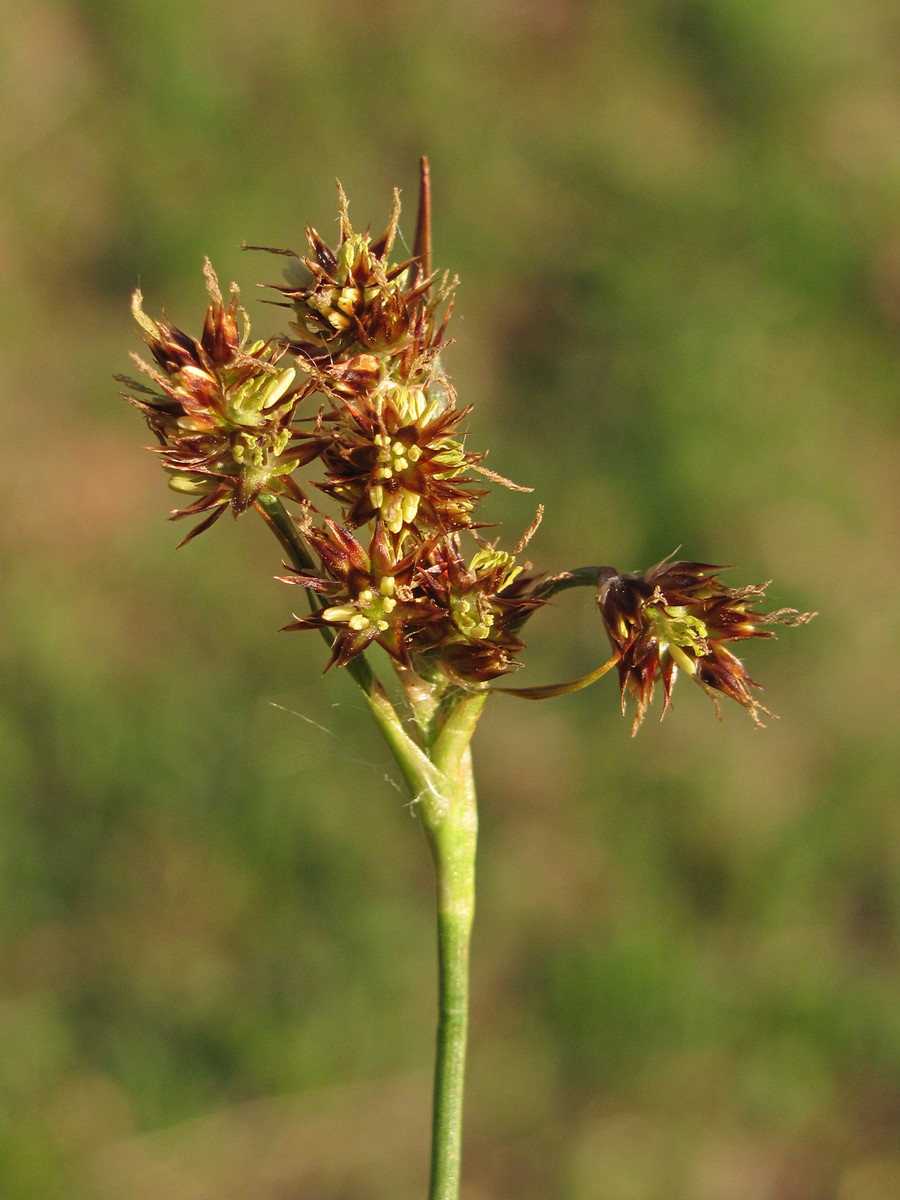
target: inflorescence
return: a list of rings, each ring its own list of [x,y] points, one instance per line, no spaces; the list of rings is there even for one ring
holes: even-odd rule
[[[333,249],[308,227],[309,256],[278,250],[290,259],[277,302],[290,313],[287,332],[268,341],[251,341],[249,320],[233,283],[227,304],[208,259],[204,269],[210,301],[200,340],[145,314],[139,290],[132,307],[153,361],[131,356],[151,385],[120,376],[158,441],[156,449],[173,490],[193,498],[172,517],[200,517],[184,542],[207,529],[229,508],[236,515],[255,507],[275,529],[291,558],[284,581],[307,589],[311,611],[294,617],[287,630],[321,629],[331,643],[330,665],[346,666],[377,642],[403,674],[472,690],[516,668],[523,624],[560,589],[591,582],[619,675],[623,707],[629,693],[637,701],[636,731],[660,681],[667,709],[679,668],[715,697],[732,697],[759,723],[764,710],[750,690],[758,687],[725,643],[772,635],[771,624],[800,624],[812,616],[791,610],[760,612],[765,586],[727,589],[709,564],[664,561],[641,576],[601,567],[543,577],[518,560],[541,515],[511,552],[481,537],[478,510],[489,480],[508,483],[482,466],[483,455],[467,450],[462,426],[468,417],[440,364],[456,281],[431,273],[428,165],[423,162],[419,217],[413,256],[393,261],[400,209],[397,193],[389,226],[379,238],[354,232],[340,184],[340,234]],[[533,697],[575,690],[571,688],[522,689]]]

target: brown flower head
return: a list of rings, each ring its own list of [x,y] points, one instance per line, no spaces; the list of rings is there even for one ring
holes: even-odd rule
[[[636,733],[652,700],[655,683],[661,679],[665,697],[663,716],[667,710],[679,668],[689,674],[717,703],[719,694],[732,698],[746,708],[757,725],[762,723],[760,714],[768,712],[754,697],[750,689],[759,687],[725,643],[776,635],[767,626],[778,624],[795,625],[807,622],[813,615],[786,608],[765,614],[756,607],[764,597],[767,584],[733,589],[726,587],[715,574],[723,568],[700,563],[663,561],[641,576],[603,568],[596,599],[617,661],[624,713],[627,691],[636,699],[638,707],[632,731]]]
[[[398,561],[394,556],[390,539],[381,521],[377,520],[368,551],[347,529],[326,517],[324,528],[313,527],[306,509],[299,528],[322,565],[322,573],[295,573],[280,577],[283,582],[301,585],[320,598],[321,606],[306,617],[295,616],[285,630],[328,629],[335,634],[329,665],[345,666],[373,642],[377,642],[402,665],[409,666],[408,645],[422,627],[443,617],[442,611],[425,596],[414,591],[411,585],[417,552]]]
[[[317,435],[326,478],[318,487],[343,505],[346,523],[354,528],[379,516],[395,539],[401,540],[405,531],[449,532],[472,524],[471,509],[484,490],[472,488],[466,470],[481,461],[482,455],[464,451],[462,443],[451,436],[470,410],[454,410],[451,398],[420,386],[405,386],[387,379],[369,394],[346,399],[340,410],[322,421]]]
[[[127,377],[118,377],[140,393],[126,397],[141,410],[160,443],[159,453],[174,490],[198,497],[188,508],[175,511],[174,516],[206,514],[185,541],[207,528],[230,506],[236,514],[246,510],[261,491],[284,492],[300,500],[303,494],[289,476],[297,466],[315,456],[316,447],[295,438],[291,423],[302,392],[292,387],[296,369],[279,365],[285,351],[271,343],[249,342],[249,325],[234,284],[226,307],[212,266],[206,259],[204,271],[211,300],[200,341],[190,337],[164,319],[155,322],[143,312],[141,291],[135,291],[132,308],[154,360],[153,365],[132,354],[134,362],[159,390]]]
[[[390,261],[400,213],[399,194],[395,192],[394,209],[386,231],[377,239],[355,233],[350,222],[346,197],[339,183],[340,239],[332,250],[312,227],[306,228],[311,256],[300,259],[289,251],[277,251],[289,255],[293,260],[286,271],[287,285],[274,285],[294,310],[297,318],[290,324],[295,337],[291,347],[301,356],[320,363],[362,352],[376,351],[380,357],[401,354],[426,331],[430,342],[436,310],[449,293],[446,283],[432,294],[434,279],[427,274],[428,264],[418,255],[398,263]]]
[[[515,656],[525,647],[516,631],[523,621],[545,602],[533,592],[538,577],[528,573],[526,565],[516,565],[515,555],[484,544],[466,564],[457,534],[436,541],[418,560],[413,585],[443,613],[443,621],[429,623],[415,647],[414,666],[438,665],[448,675],[467,682],[485,682],[515,669]]]
[[[535,577],[524,573],[512,554],[484,545],[466,565],[456,534],[417,543],[409,553],[399,559],[383,522],[378,518],[368,551],[347,529],[326,518],[323,528],[312,525],[307,507],[299,527],[322,567],[322,572],[299,572],[280,577],[285,583],[298,584],[315,593],[320,605],[308,616],[296,616],[286,630],[327,628],[335,633],[331,662],[343,667],[375,641],[401,665],[430,676],[437,672],[463,683],[482,683],[510,670],[523,644],[514,630],[543,600],[533,595]]]

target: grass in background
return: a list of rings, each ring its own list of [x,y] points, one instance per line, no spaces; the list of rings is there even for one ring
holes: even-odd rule
[[[898,1191],[900,826],[897,805],[897,398],[900,295],[897,24],[888,4],[663,2],[541,5],[345,6],[339,16],[273,0],[255,6],[39,2],[3,21],[0,247],[5,470],[0,478],[0,1171],[4,1200],[303,1196],[307,1200],[419,1196],[426,1176],[417,1108],[427,1108],[433,986],[429,863],[351,688],[307,647],[275,635],[291,608],[268,548],[249,524],[226,525],[176,555],[162,478],[112,380],[135,345],[127,299],[139,281],[150,308],[194,329],[203,315],[202,254],[243,284],[257,331],[268,327],[251,285],[276,273],[240,240],[300,248],[306,219],[331,236],[339,174],[359,225],[384,223],[391,187],[403,184],[409,217],[418,154],[429,153],[435,182],[435,261],[461,274],[451,371],[494,469],[535,487],[548,512],[532,556],[551,571],[579,559],[642,568],[674,549],[778,581],[777,601],[822,612],[804,635],[747,654],[781,720],[758,734],[735,712],[713,727],[703,699],[679,685],[672,713],[631,742],[610,685],[545,707],[496,703],[479,769],[483,827],[467,1160],[472,1195],[575,1200],[884,1200]],[[599,625],[573,608],[569,634],[533,658],[534,683],[563,677],[602,656]],[[534,501],[505,494],[491,500],[511,531],[528,525]],[[548,763],[564,764],[561,785],[547,788]],[[337,777],[328,806],[306,801]]]

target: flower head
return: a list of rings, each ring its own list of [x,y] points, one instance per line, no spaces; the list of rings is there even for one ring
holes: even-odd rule
[[[327,518],[323,527],[314,527],[306,509],[300,525],[304,538],[323,567],[320,573],[295,573],[280,577],[283,582],[301,585],[317,596],[319,602],[309,616],[296,616],[285,630],[324,629],[334,634],[329,665],[345,666],[374,642],[379,643],[400,665],[409,666],[408,646],[425,624],[443,619],[439,608],[411,586],[418,551],[398,560],[394,554],[391,541],[381,521],[376,522],[368,550],[345,528]]]
[[[395,192],[394,205],[389,224],[381,236],[373,240],[369,233],[357,234],[351,225],[346,197],[339,183],[340,235],[337,246],[331,249],[311,226],[306,229],[311,255],[300,259],[294,256],[286,274],[288,283],[276,286],[294,310],[292,347],[313,362],[326,362],[362,352],[375,352],[381,357],[402,354],[423,334],[423,324],[433,334],[434,312],[449,292],[445,285],[432,294],[434,281],[427,273],[427,265],[417,256],[398,262],[390,261],[400,214],[399,194]]]
[[[442,621],[429,623],[416,643],[414,661],[420,665],[437,664],[450,676],[467,682],[482,683],[515,669],[517,655],[525,647],[517,633],[518,627],[545,601],[536,594],[535,585],[539,577],[529,573],[528,565],[516,564],[515,555],[484,544],[467,563],[456,534],[436,540],[418,559],[414,581],[417,589],[442,612]]]
[[[688,674],[717,702],[720,695],[730,697],[747,709],[756,724],[762,724],[760,713],[768,713],[750,691],[760,686],[750,677],[740,660],[724,644],[736,641],[776,636],[768,626],[776,624],[799,625],[816,615],[785,608],[767,614],[757,608],[768,584],[733,589],[725,586],[716,575],[722,568],[695,562],[663,561],[641,576],[603,567],[596,600],[616,657],[624,712],[627,692],[638,701],[633,733],[638,729],[651,702],[656,681],[663,682],[665,715],[679,668]]]
[[[465,451],[462,442],[452,436],[470,410],[456,410],[442,397],[432,399],[424,388],[406,386],[387,381],[368,394],[346,400],[341,409],[322,421],[319,434],[320,455],[327,477],[318,487],[345,507],[347,523],[354,527],[379,517],[393,536],[402,541],[405,531],[449,532],[472,524],[471,509],[485,490],[473,488],[466,472],[481,460],[483,455]]]
[[[249,325],[234,284],[226,307],[212,266],[206,259],[204,271],[211,300],[200,341],[188,336],[164,318],[155,322],[143,312],[141,291],[135,291],[131,308],[153,357],[152,364],[132,354],[133,361],[158,389],[126,377],[119,377],[139,394],[126,397],[141,410],[158,441],[161,460],[174,490],[197,497],[192,506],[175,512],[175,516],[205,514],[186,541],[213,523],[229,505],[236,514],[246,510],[262,490],[283,491],[297,498],[303,497],[289,473],[316,453],[314,448],[296,438],[291,423],[303,392],[294,387],[295,368],[281,366],[285,350],[273,344],[249,340]]]
[[[466,564],[457,535],[438,536],[416,544],[410,552],[398,558],[389,530],[377,519],[368,550],[346,529],[328,518],[322,527],[312,525],[308,508],[298,526],[322,567],[321,572],[297,572],[280,577],[284,583],[299,584],[315,594],[318,602],[309,616],[296,616],[285,630],[328,629],[335,635],[330,663],[343,666],[376,642],[401,666],[432,675],[436,671],[464,685],[484,682],[510,671],[524,644],[516,635],[516,626],[545,601],[534,595],[535,578],[516,563],[514,555],[485,545]]]

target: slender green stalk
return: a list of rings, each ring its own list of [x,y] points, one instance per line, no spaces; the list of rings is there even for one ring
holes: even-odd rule
[[[460,1183],[464,1089],[469,1003],[469,947],[475,907],[475,859],[477,835],[477,815],[470,756],[467,748],[460,769],[456,794],[450,798],[450,813],[431,842],[437,879],[438,981],[438,1022],[433,1100],[431,1168],[428,1200],[458,1200]]]
[[[286,509],[279,497],[267,492],[261,492],[254,502],[254,507],[263,517],[287,553],[292,565],[298,572],[315,570],[315,563],[301,537],[296,524]]]
[[[399,764],[416,803],[434,861],[436,878],[438,953],[438,1023],[434,1081],[429,1200],[459,1200],[464,1088],[469,999],[469,947],[475,907],[475,860],[477,837],[477,806],[469,743],[488,692],[464,696],[457,704],[428,753],[409,736],[392,707],[380,704],[378,696],[368,696],[370,708]]]
[[[427,751],[408,734],[393,707],[377,694],[366,694],[370,708],[395,757],[414,798],[432,854],[436,876],[438,953],[438,1024],[434,1082],[429,1200],[458,1200],[461,1168],[463,1106],[469,999],[469,947],[475,907],[475,858],[477,838],[477,810],[470,741],[489,693],[484,691],[459,695],[439,734]]]
[[[458,696],[438,736],[426,751],[404,728],[395,710],[376,695],[368,695],[369,706],[397,761],[414,798],[432,854],[436,877],[438,952],[438,1024],[434,1082],[429,1200],[459,1200],[464,1087],[469,999],[469,947],[475,907],[475,860],[477,837],[477,811],[470,741],[489,693],[485,691]]]
[[[437,821],[427,805],[422,805],[422,817],[435,864],[437,893],[438,971],[438,1022],[433,1103],[431,1166],[429,1200],[457,1200],[460,1183],[463,1107],[469,1000],[469,947],[475,908],[475,861],[477,838],[477,809],[470,741],[488,693],[465,695],[455,706],[434,746],[432,756],[446,783],[445,806]]]

